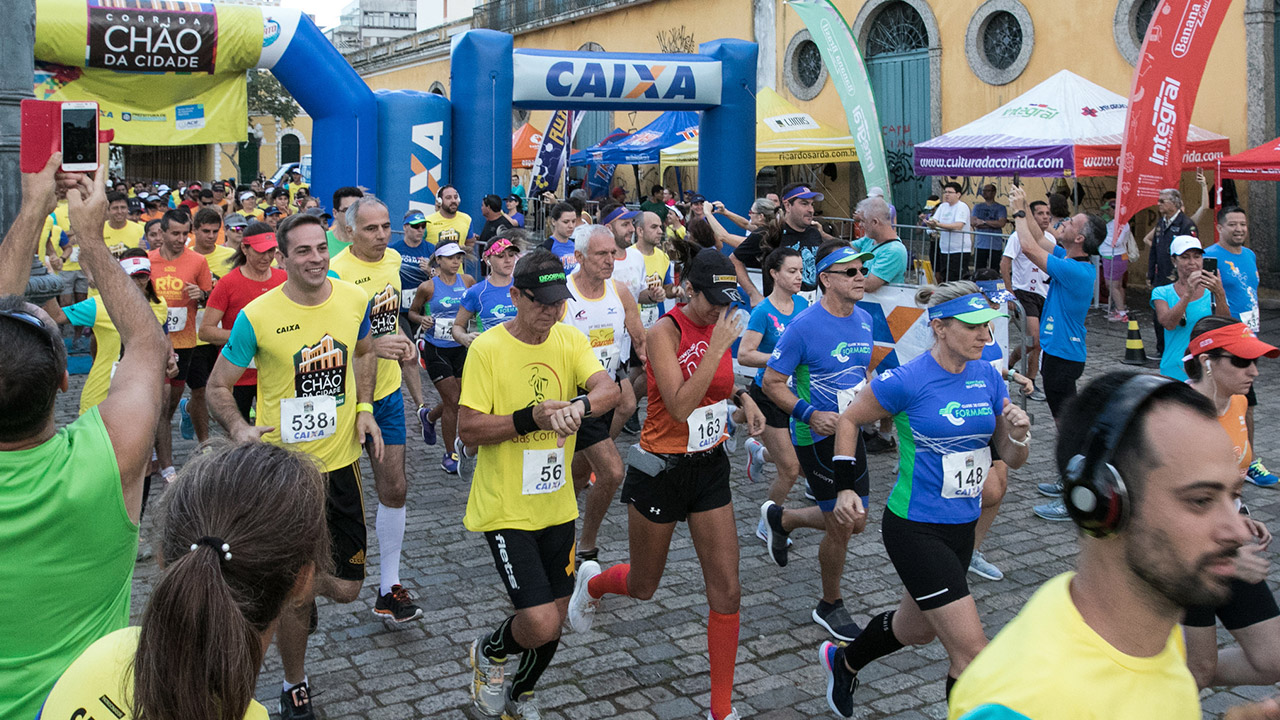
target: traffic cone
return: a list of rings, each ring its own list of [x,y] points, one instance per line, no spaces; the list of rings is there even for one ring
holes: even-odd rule
[[[1124,364],[1142,366],[1146,365],[1148,361],[1144,348],[1143,342],[1137,321],[1131,318],[1128,322],[1128,329],[1125,355],[1122,361]]]

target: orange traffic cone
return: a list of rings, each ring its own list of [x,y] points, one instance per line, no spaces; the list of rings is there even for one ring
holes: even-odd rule
[[[1128,322],[1128,329],[1125,355],[1122,361],[1124,364],[1142,366],[1147,364],[1148,360],[1144,348],[1143,342],[1137,320],[1130,319]]]

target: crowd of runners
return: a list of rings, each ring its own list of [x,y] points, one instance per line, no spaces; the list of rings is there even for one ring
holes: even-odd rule
[[[23,208],[0,247],[0,615],[0,717],[266,718],[253,696],[263,657],[273,643],[283,662],[278,713],[283,720],[315,718],[306,651],[319,622],[315,597],[348,604],[362,601],[371,520],[380,561],[370,611],[392,624],[418,622],[424,613],[399,573],[408,516],[427,504],[409,493],[408,443],[440,447],[440,468],[470,483],[461,528],[484,535],[513,612],[458,651],[473,668],[472,702],[484,717],[540,719],[536,690],[567,629],[584,633],[617,595],[647,601],[659,593],[675,528],[686,522],[705,583],[710,720],[739,719],[733,704],[742,587],[731,478],[762,480],[755,533],[776,565],[787,566],[793,542],[818,538],[811,620],[831,636],[816,649],[814,681],[838,716],[853,717],[860,670],[903,647],[940,641],[950,662],[943,682],[953,717],[1199,717],[1198,687],[1280,682],[1280,611],[1266,582],[1268,530],[1240,504],[1242,483],[1269,484],[1251,450],[1258,359],[1280,353],[1258,339],[1257,275],[1242,209],[1220,208],[1210,248],[1168,214],[1170,279],[1151,300],[1164,332],[1161,376],[1106,373],[1078,395],[1098,251],[1117,244],[1115,224],[1083,212],[1056,222],[1018,186],[1008,192],[1008,225],[1006,289],[993,248],[984,264],[946,257],[948,281],[919,288],[914,299],[932,335],[932,347],[892,368],[878,367],[873,317],[858,304],[883,286],[906,282],[909,256],[895,226],[896,209],[874,190],[857,205],[858,238],[836,238],[813,217],[822,194],[796,182],[755,201],[744,217],[695,193],[678,204],[660,185],[640,207],[545,198],[546,238],[526,230],[522,192],[468,199],[444,185],[435,211],[393,218],[383,201],[355,186],[316,199],[297,175],[274,187],[216,182],[167,185],[56,173],[58,155],[42,173],[23,176]],[[1037,512],[1082,528],[1078,572],[1052,579],[990,643],[968,577],[1002,578],[980,551],[1014,471],[1035,454],[1055,457],[1063,480],[1040,489],[1062,500]],[[842,587],[847,555],[874,511],[903,593],[896,607],[859,626],[850,613],[857,589]],[[1035,319],[1031,369],[1018,374],[991,327],[1014,310]],[[68,353],[93,355],[74,423],[56,427],[53,404],[67,385]],[[139,627],[127,627],[133,565],[154,551],[163,565]],[[62,278],[66,294],[38,308],[21,297],[35,255]],[[1044,398],[1060,432],[1057,450],[1035,442],[1020,398]],[[152,483],[166,486],[152,547],[137,541]],[[628,548],[599,546],[603,523],[626,523]],[[366,455],[379,504],[365,511],[361,462]],[[201,443],[190,458],[175,458],[173,432]],[[870,465],[896,466],[895,482],[873,487]],[[1216,620],[1239,644],[1219,654]],[[958,213],[948,209],[935,225],[949,233]],[[1280,713],[1268,702],[1242,712]],[[461,210],[476,204],[483,224]]]

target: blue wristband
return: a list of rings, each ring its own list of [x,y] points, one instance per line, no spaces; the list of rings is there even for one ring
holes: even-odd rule
[[[790,416],[800,422],[807,423],[816,409],[806,401],[799,399],[795,404],[790,414]]]

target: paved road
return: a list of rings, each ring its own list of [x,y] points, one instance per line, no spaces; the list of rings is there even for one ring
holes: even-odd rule
[[[493,627],[511,611],[482,537],[464,530],[461,521],[468,486],[439,469],[439,450],[410,438],[410,502],[402,575],[426,612],[422,623],[391,631],[372,615],[378,550],[371,520],[377,499],[367,482],[371,576],[359,601],[342,607],[321,599],[320,628],[309,650],[309,678],[321,716],[334,719],[470,718],[466,648],[477,634]],[[663,584],[650,602],[608,597],[591,633],[566,636],[538,691],[547,718],[705,718],[709,691],[705,641],[706,609],[700,572],[685,526],[677,530]],[[744,718],[780,720],[829,716],[815,648],[826,636],[809,618],[818,594],[817,535],[797,531],[789,567],[778,569],[753,534],[766,485],[747,482],[744,453],[735,458],[734,504],[740,528],[742,593],[741,636],[734,703]],[[1030,403],[1035,422],[1032,460],[1012,475],[1005,503],[983,550],[1007,574],[1001,583],[969,577],[988,635],[999,630],[1043,581],[1070,568],[1077,547],[1072,524],[1043,522],[1032,515],[1036,483],[1053,480],[1054,429],[1045,403]],[[863,670],[857,718],[942,718],[945,653],[938,643],[899,652]],[[879,541],[879,516],[893,476],[892,456],[872,456],[874,506],[866,532],[853,540],[844,584],[846,603],[859,622],[894,605],[902,590]],[[1262,457],[1280,467],[1280,362],[1265,360],[1259,381],[1258,444]],[[1124,352],[1124,329],[1092,315],[1089,321],[1090,358],[1085,379],[1118,367]],[[601,531],[602,562],[609,563],[627,558],[625,512],[615,505]],[[1246,497],[1255,515],[1279,532],[1280,491],[1247,486]],[[1208,714],[1271,693],[1273,688],[1244,688],[1231,691],[1206,691],[1202,697]],[[257,696],[270,710],[276,706],[283,673],[274,648],[265,661]],[[152,563],[141,563],[134,581],[133,616],[136,623],[156,570]],[[1264,339],[1280,345],[1280,313],[1267,313]],[[73,418],[78,385],[59,402],[59,422]],[[191,442],[178,443],[179,459],[192,452]],[[143,523],[144,536],[153,528],[149,514]],[[1272,573],[1273,586],[1280,584],[1280,567]],[[1144,338],[1152,341],[1149,324],[1144,322]],[[619,445],[637,442],[624,434]]]

